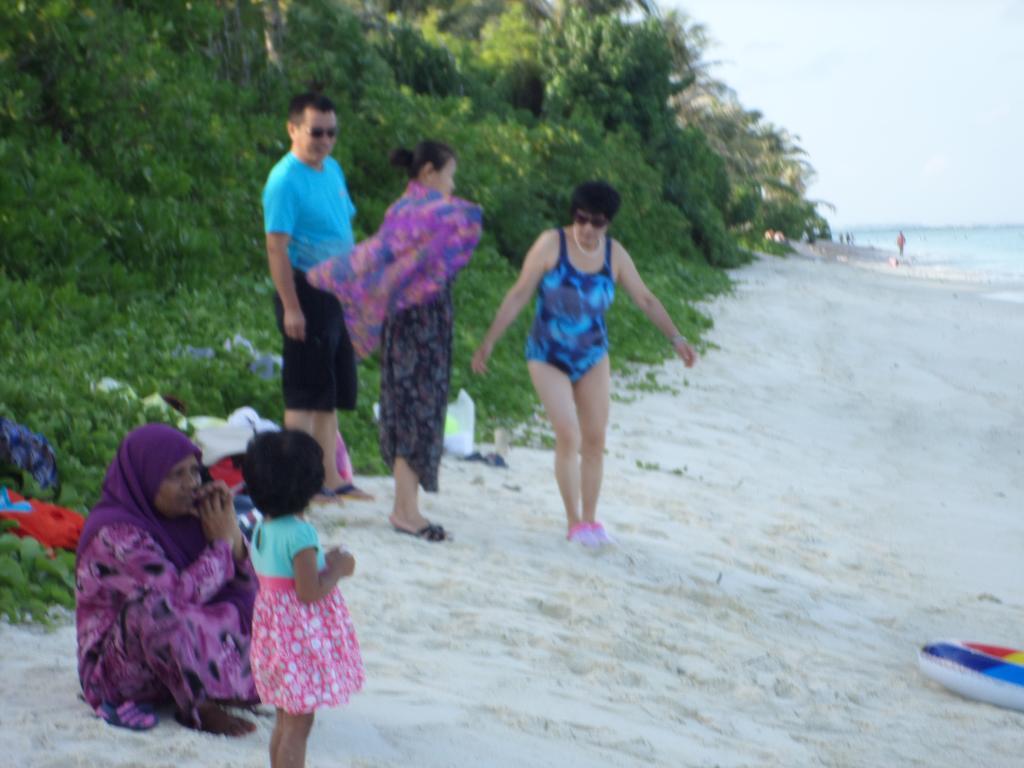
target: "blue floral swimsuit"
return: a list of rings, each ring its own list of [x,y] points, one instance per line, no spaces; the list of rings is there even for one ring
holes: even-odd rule
[[[526,359],[545,362],[564,372],[574,384],[606,355],[609,347],[605,313],[614,300],[615,287],[611,267],[611,239],[606,237],[605,259],[601,270],[591,273],[578,271],[570,262],[564,229],[559,229],[560,250],[557,265],[542,278],[538,289],[535,317],[526,345]]]

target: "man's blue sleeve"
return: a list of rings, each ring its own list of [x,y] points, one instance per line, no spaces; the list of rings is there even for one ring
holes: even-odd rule
[[[297,196],[281,176],[272,176],[268,181],[263,192],[264,224],[266,233],[277,233],[290,235],[294,233],[298,210]]]

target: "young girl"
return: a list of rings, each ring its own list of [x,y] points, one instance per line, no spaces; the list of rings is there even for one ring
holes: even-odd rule
[[[251,557],[260,585],[254,609],[251,663],[256,688],[263,702],[277,707],[277,717],[270,745],[271,768],[301,768],[305,763],[306,745],[317,707],[343,705],[364,683],[364,673],[357,639],[337,582],[354,572],[355,558],[342,548],[323,552],[315,529],[303,518],[304,510],[323,484],[322,452],[315,439],[303,432],[287,430],[257,434],[250,444],[243,463],[243,475],[251,497],[265,518],[253,532]]]

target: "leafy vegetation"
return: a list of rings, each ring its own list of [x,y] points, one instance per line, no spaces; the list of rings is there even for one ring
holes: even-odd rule
[[[683,332],[696,339],[711,323],[692,303],[730,286],[722,268],[740,265],[764,228],[821,234],[822,221],[803,194],[812,171],[792,137],[743,108],[705,72],[703,31],[680,15],[662,16],[653,2],[570,2],[267,0],[75,0],[0,3],[0,269],[0,352],[8,367],[0,382],[0,412],[44,434],[57,447],[64,492],[61,503],[83,512],[97,499],[105,468],[125,431],[148,420],[176,420],[151,394],[175,395],[194,414],[224,415],[243,404],[280,419],[279,381],[252,374],[248,352],[223,345],[240,333],[260,351],[277,352],[281,341],[273,323],[259,197],[268,170],[288,149],[284,123],[288,97],[310,87],[321,88],[338,103],[341,134],[336,151],[359,209],[357,237],[372,233],[404,183],[386,164],[388,149],[430,136],[446,140],[459,151],[459,193],[485,206],[485,239],[456,285],[456,345],[452,389],[466,388],[477,403],[479,435],[528,420],[536,406],[521,354],[529,319],[525,312],[494,353],[487,378],[470,374],[468,360],[537,233],[566,221],[569,191],[581,180],[604,177],[621,189],[625,203],[614,230]],[[52,559],[6,533],[0,536],[0,611],[15,619],[67,600],[71,571],[67,553]],[[378,364],[372,358],[360,367],[360,406],[340,421],[359,473],[382,472],[371,409],[378,395]],[[660,361],[670,350],[635,308],[620,299],[609,317],[616,367]],[[107,376],[125,385],[110,392],[96,386]]]
[[[32,537],[21,538],[8,533],[0,535],[0,613],[15,621],[29,618],[48,625],[50,605],[56,604],[67,608],[74,608],[74,553],[62,550],[52,556]],[[0,531],[16,524],[6,520],[0,522]]]

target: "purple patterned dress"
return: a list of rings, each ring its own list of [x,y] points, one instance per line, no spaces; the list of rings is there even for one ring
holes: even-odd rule
[[[243,626],[237,607],[230,601],[209,602],[225,585],[232,581],[255,588],[256,578],[248,559],[237,567],[227,542],[214,543],[189,566],[179,572],[152,537],[137,527],[124,523],[104,527],[79,556],[76,570],[78,610],[77,630],[82,688],[87,701],[95,708],[102,702],[160,702],[172,698],[179,712],[193,714],[196,704],[205,699],[253,701],[257,699],[248,659],[251,631]]]
[[[249,559],[237,564],[226,541],[207,542],[198,517],[168,518],[157,512],[152,502],[170,469],[189,454],[199,457],[199,449],[181,433],[166,425],[150,424],[135,430],[124,439],[105,477],[102,498],[88,516],[79,544],[76,567],[76,616],[79,676],[84,696],[94,709],[105,702],[116,706],[128,701],[160,703],[173,700],[182,719],[199,728],[198,706],[205,701],[258,701],[249,663],[252,610],[258,583]]]

